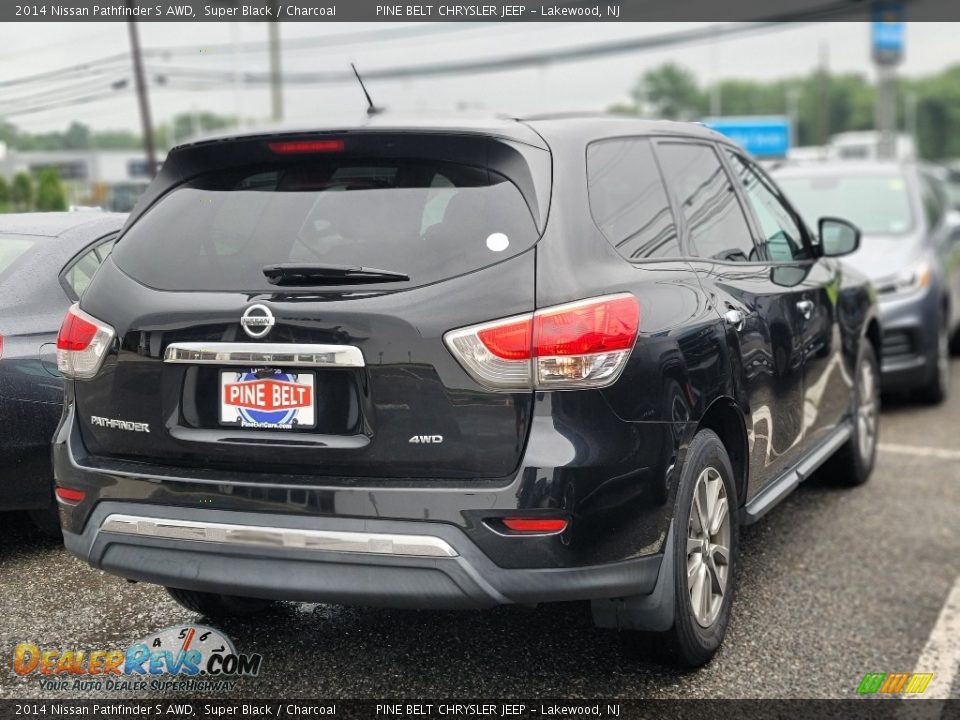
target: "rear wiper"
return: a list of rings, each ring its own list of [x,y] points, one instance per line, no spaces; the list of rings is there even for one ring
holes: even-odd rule
[[[300,285],[338,285],[406,281],[410,279],[407,274],[386,270],[357,266],[310,263],[290,263],[263,266],[262,272],[271,284],[283,286]]]

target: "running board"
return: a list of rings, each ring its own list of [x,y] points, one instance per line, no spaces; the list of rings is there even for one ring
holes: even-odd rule
[[[761,518],[795,489],[799,484],[807,479],[827,460],[852,437],[853,431],[851,422],[847,419],[834,432],[795,466],[773,481],[746,504],[740,511],[740,523],[746,525],[752,524]]]

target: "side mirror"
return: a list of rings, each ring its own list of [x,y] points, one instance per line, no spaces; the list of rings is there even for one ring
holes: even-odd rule
[[[858,249],[861,236],[860,230],[853,224],[843,219],[830,217],[823,217],[818,220],[818,232],[823,255],[827,257],[838,257],[850,254]]]

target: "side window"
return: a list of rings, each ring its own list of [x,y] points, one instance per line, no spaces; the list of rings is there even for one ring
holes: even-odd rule
[[[934,229],[938,227],[943,218],[945,209],[945,202],[938,188],[937,181],[925,174],[921,174],[921,192],[924,211],[929,229]]]
[[[670,191],[674,193],[685,220],[689,235],[690,253],[699,257],[744,262],[757,260],[757,254],[749,226],[729,178],[713,148],[704,144],[665,142],[658,145],[657,150]]]
[[[605,237],[625,259],[635,262],[647,258],[681,257],[674,219],[653,152],[650,140],[636,138],[626,138],[594,142],[588,147],[587,156],[588,187],[590,208],[595,222]]]
[[[112,239],[98,245],[95,249],[96,253],[101,263],[103,262],[110,253],[116,243],[116,239]]]
[[[804,234],[802,228],[789,208],[781,200],[764,177],[753,168],[749,162],[733,152],[727,151],[736,175],[741,184],[759,225],[762,236],[763,258],[772,261],[791,261],[808,259],[810,255],[804,241]]]
[[[77,258],[68,266],[63,275],[63,280],[76,298],[80,298],[87,288],[100,265],[110,252],[116,241],[114,237],[89,249]]]

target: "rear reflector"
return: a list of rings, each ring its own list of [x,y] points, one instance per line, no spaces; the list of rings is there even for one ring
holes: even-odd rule
[[[293,141],[286,141],[270,142],[268,145],[271,151],[280,154],[304,154],[334,152],[339,152],[344,150],[344,143],[342,139],[329,139],[327,140]]]
[[[566,529],[567,521],[561,518],[502,518],[503,525],[510,530],[517,532],[532,533],[559,533]]]
[[[617,380],[626,364],[636,339],[639,325],[639,305],[632,294],[623,293],[543,309],[533,313],[451,331],[444,336],[447,345],[472,377],[487,388],[495,390],[540,389],[575,389],[608,386]]]
[[[64,503],[73,505],[78,504],[84,500],[86,492],[79,490],[61,487],[56,487],[55,492],[56,498],[60,501]]]
[[[95,376],[115,336],[113,328],[80,310],[77,303],[69,308],[61,326],[56,342],[58,371],[65,377],[86,379]]]

